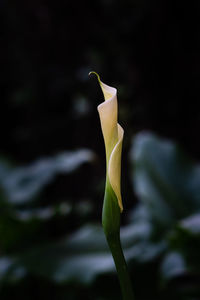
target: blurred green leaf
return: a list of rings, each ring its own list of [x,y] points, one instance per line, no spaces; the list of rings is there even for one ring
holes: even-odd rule
[[[173,231],[170,236],[170,246],[177,250],[178,251],[182,254],[186,262],[188,268],[188,272],[200,275],[200,261],[199,257],[200,249],[200,227],[199,220],[200,214],[196,214],[191,216],[184,219],[177,223],[177,225]]]
[[[191,162],[175,144],[167,140],[161,139],[150,133],[142,133],[137,135],[134,139],[131,152],[131,159],[133,163],[133,185],[138,197],[148,208],[154,221],[157,221],[161,225],[168,228],[170,226],[178,219],[183,218],[200,210],[200,167]]]
[[[21,266],[15,264],[15,260],[10,258],[5,257],[1,257],[0,260],[0,288],[4,281],[7,282],[14,283],[24,278],[26,274],[25,268],[24,268]]]
[[[199,236],[200,238],[200,214],[197,214],[190,216],[187,218],[183,220],[179,223],[179,227],[186,231],[190,234],[197,236]]]
[[[161,273],[164,279],[171,279],[178,276],[181,276],[187,272],[187,267],[185,261],[183,257],[180,253],[176,252],[169,252],[164,258],[161,265]]]
[[[101,226],[87,225],[76,232],[68,238],[66,238],[59,242],[48,244],[30,249],[25,252],[15,256],[15,267],[17,268],[21,267],[30,273],[47,278],[56,282],[67,282],[75,281],[83,283],[88,283],[92,281],[99,275],[107,273],[113,273],[115,269],[112,257],[108,249],[104,234]],[[127,261],[146,262],[155,258],[165,249],[165,244],[163,241],[158,243],[153,243],[149,241],[150,233],[149,224],[140,222],[140,224],[134,223],[122,228],[121,233],[122,243]]]
[[[152,264],[156,269],[154,276],[161,274],[166,290],[172,282],[176,291],[176,298],[183,295],[185,290],[180,278],[185,278],[187,285],[188,300],[191,296],[189,288],[191,279],[193,283],[193,290],[198,290],[194,280],[198,280],[200,266],[199,262],[200,242],[199,236],[200,230],[200,197],[200,175],[199,166],[191,162],[173,142],[160,139],[153,135],[145,133],[137,135],[131,151],[131,159],[133,163],[133,183],[140,202],[129,215],[128,224],[121,228],[121,236],[124,252],[128,263],[133,269],[137,276],[138,269],[145,268]],[[4,261],[3,268],[0,268],[0,272],[3,282],[12,282],[23,278],[27,274],[50,280],[57,283],[72,283],[90,284],[101,275],[115,274],[114,263],[107,246],[101,226],[91,224],[83,227],[66,237],[61,239],[50,240],[39,241],[37,246],[31,243],[24,251],[19,248],[8,257],[3,257]],[[56,212],[53,206],[42,208],[25,208],[15,212],[15,216],[19,225],[27,220],[41,220],[50,218]],[[157,284],[157,277],[151,280]],[[80,204],[80,211],[84,211]],[[86,206],[86,211],[91,208]],[[68,211],[70,207],[64,208]]]
[[[139,200],[142,201],[140,216],[149,220],[151,227],[150,241],[162,241],[165,245],[164,251],[160,253],[160,263],[159,270],[164,280],[166,291],[170,291],[171,286],[176,299],[185,299],[184,295],[190,299],[194,296],[199,295],[199,284],[200,272],[199,274],[200,262],[199,255],[200,249],[200,166],[191,161],[181,150],[177,145],[170,141],[158,137],[150,133],[140,133],[134,139],[131,151],[131,158],[133,169],[132,175],[133,181],[133,186]],[[147,248],[147,252],[151,250],[149,242]]]
[[[40,159],[34,162],[29,166],[14,168],[13,169],[9,167],[4,163],[0,163],[0,185],[6,195],[7,199],[10,203],[19,204],[24,203],[31,200],[41,191],[43,187],[52,182],[56,175],[62,173],[66,174],[70,173],[74,171],[84,163],[90,162],[94,159],[94,155],[91,150],[85,149],[81,149],[76,151],[70,152],[64,152],[55,156],[56,157],[51,157]]]
[[[56,282],[77,281],[84,283],[88,283],[98,275],[110,271],[114,271],[114,264],[111,256],[107,248],[107,245],[101,227],[95,226],[85,226],[69,238],[63,240],[57,243],[48,244],[31,250],[19,255],[17,259],[19,266],[23,266],[31,273],[45,277]]]

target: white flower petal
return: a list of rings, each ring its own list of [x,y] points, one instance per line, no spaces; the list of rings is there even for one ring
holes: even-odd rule
[[[122,146],[124,131],[122,127],[118,124],[118,141],[115,146],[110,156],[108,167],[108,175],[110,182],[111,185],[117,197],[119,206],[122,213],[123,209],[121,193],[121,160]]]
[[[118,111],[117,94],[117,90],[114,88],[107,85],[100,81],[99,76],[98,79],[104,95],[105,101],[98,106],[98,111],[100,116],[101,126],[103,134],[105,145],[106,150],[107,170],[107,174],[112,188],[118,200],[118,203],[121,211],[123,210],[121,192],[121,157],[123,137],[124,131],[121,126],[117,122]]]

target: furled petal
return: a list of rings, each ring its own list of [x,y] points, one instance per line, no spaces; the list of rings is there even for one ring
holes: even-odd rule
[[[97,76],[104,95],[105,101],[98,106],[98,110],[105,144],[106,151],[107,171],[107,175],[112,188],[117,198],[119,206],[121,211],[123,210],[121,194],[121,183],[120,185],[121,177],[121,160],[122,144],[124,131],[121,126],[117,122],[118,109],[117,98],[117,90],[114,88],[107,85],[100,81],[99,75],[94,72]]]
[[[121,211],[122,213],[123,209],[121,194],[121,158],[122,146],[124,131],[122,127],[118,124],[118,141],[115,146],[112,152],[109,160],[108,169],[108,174],[111,186],[112,186],[113,190],[117,196],[118,202]]]
[[[108,167],[108,161],[110,157],[112,151],[118,140],[117,116],[118,112],[117,103],[117,99],[116,94],[117,92],[115,88],[112,88],[108,86],[101,82],[100,83],[101,87],[104,95],[105,101],[98,106],[98,111],[100,116],[101,126],[104,138],[105,145],[106,151],[107,165]]]

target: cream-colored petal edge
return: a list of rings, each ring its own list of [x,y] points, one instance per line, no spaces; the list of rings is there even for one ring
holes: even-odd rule
[[[107,100],[102,103],[98,106],[98,110],[100,118],[101,126],[104,138],[104,139],[106,150],[107,161],[108,161],[111,153],[118,140],[117,116],[117,101],[116,94],[115,94]]]
[[[117,90],[113,87],[111,87],[100,81],[100,85],[103,93],[104,95],[105,101],[110,100],[110,98],[115,97],[117,93]]]
[[[99,74],[94,71],[90,71],[92,72],[89,72],[89,75],[93,74],[96,75],[100,85],[103,93],[104,95],[105,101],[109,100],[112,97],[116,96],[117,92],[117,90],[113,87],[111,87],[102,82],[100,78]]]
[[[116,143],[113,148],[109,158],[108,165],[108,177],[112,188],[117,198],[121,213],[123,210],[122,200],[121,193],[121,158],[122,146],[124,131],[122,127],[116,122],[117,128],[117,139]],[[99,113],[102,107],[103,106],[111,106],[111,104],[114,100],[117,101],[117,91],[115,88],[111,87],[100,81],[100,84],[104,95],[105,101],[98,106]]]
[[[122,127],[118,124],[116,119],[116,133],[114,129],[114,141],[116,138],[116,143],[110,153],[109,153],[107,170],[110,183],[113,190],[117,198],[121,213],[123,210],[122,200],[121,193],[121,158],[122,146],[124,131]],[[111,127],[107,124],[110,123],[103,115],[106,111],[106,116],[109,110],[112,111],[112,108],[116,100],[117,105],[117,90],[113,87],[107,85],[101,81],[99,75],[95,72],[90,72],[89,75],[93,73],[97,76],[100,85],[105,98],[105,102],[101,103],[98,107],[101,123],[103,135],[104,135],[105,145],[108,144],[108,140],[109,136],[108,132],[111,131],[112,125]],[[103,125],[106,120],[106,126]],[[117,115],[116,118],[117,120]]]
[[[108,167],[108,174],[109,180],[113,190],[116,195],[120,209],[121,213],[123,210],[122,200],[121,193],[121,160],[122,146],[124,131],[122,127],[118,124],[118,141],[113,150],[110,157]]]

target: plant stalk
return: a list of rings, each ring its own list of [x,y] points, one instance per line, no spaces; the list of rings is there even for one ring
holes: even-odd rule
[[[125,259],[121,245],[120,236],[120,210],[117,199],[108,180],[107,179],[106,184],[103,209],[102,220],[103,227],[106,238],[111,252],[115,263],[116,268],[121,289],[123,300],[134,300],[134,296],[130,279]]]

